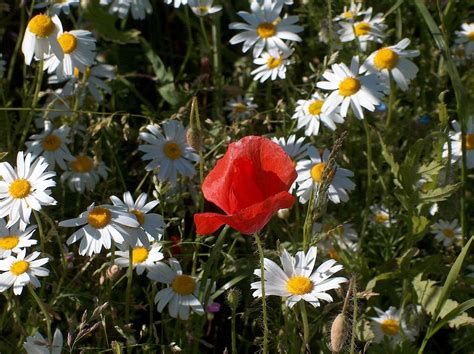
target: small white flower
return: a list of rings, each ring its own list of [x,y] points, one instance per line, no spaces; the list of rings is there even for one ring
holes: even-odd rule
[[[66,15],[70,15],[71,12],[69,7],[78,6],[80,5],[80,0],[42,0],[34,7],[38,9],[49,7],[49,13],[52,15],[58,15],[62,12]]]
[[[352,0],[351,1],[350,7],[344,6],[344,8],[343,13],[335,17],[333,21],[345,21],[354,22],[359,16],[367,14],[368,12],[372,12],[372,8],[369,8],[369,10],[362,10],[362,5],[364,4],[360,3],[362,2],[356,3]]]
[[[435,235],[436,240],[443,243],[444,247],[448,247],[458,243],[462,238],[462,228],[459,226],[457,218],[450,222],[441,219],[434,223],[431,227],[432,231]]]
[[[149,212],[159,204],[159,200],[150,201],[149,203],[146,203],[147,197],[146,192],[139,195],[134,203],[131,193],[127,191],[123,195],[123,201],[115,196],[111,196],[110,198],[114,206],[118,207],[124,211],[134,215],[139,223],[139,227],[129,230],[130,236],[131,246],[135,246],[138,240],[142,244],[148,246],[150,241],[155,240],[160,240],[164,232],[165,224],[161,215]]]
[[[341,277],[329,278],[335,273],[343,269],[343,265],[339,265],[333,260],[328,260],[322,264],[314,271],[317,253],[317,247],[311,247],[306,254],[302,251],[297,252],[295,257],[292,256],[284,249],[280,258],[283,270],[272,260],[264,258],[264,274],[265,296],[275,295],[276,296],[285,297],[287,306],[291,308],[298,302],[302,300],[309,302],[313,307],[320,307],[320,299],[331,303],[333,299],[326,291],[339,288],[341,283],[347,282],[347,278]],[[262,297],[261,281],[251,283],[251,289],[256,289],[253,293],[253,297]],[[256,269],[254,275],[261,277],[261,269]]]
[[[22,250],[38,243],[38,241],[31,238],[37,226],[31,226],[22,232],[16,224],[8,228],[3,218],[0,218],[0,258],[5,258],[10,256],[14,253],[18,254]]]
[[[157,244],[154,244],[150,246],[145,246],[138,242],[137,246],[132,247],[132,266],[136,271],[138,275],[143,274],[145,270],[152,271],[158,268],[157,263],[165,257],[161,251],[161,246]],[[120,257],[115,259],[114,263],[123,268],[129,267],[130,263],[130,251],[128,250],[114,252]]]
[[[85,225],[85,226],[73,233],[67,240],[68,245],[81,240],[79,247],[79,254],[90,256],[95,253],[97,254],[101,252],[102,246],[106,249],[110,249],[112,244],[112,240],[118,244],[122,244],[130,237],[126,228],[137,228],[140,224],[135,218],[113,206],[107,205],[103,205],[97,206],[93,203],[88,207],[86,211],[80,214],[78,218],[71,219],[60,222],[58,226],[65,227],[75,227]],[[131,244],[128,240],[127,244]]]
[[[101,0],[100,3],[102,5],[109,5],[112,1],[109,11],[111,14],[116,13],[118,14],[119,18],[124,19],[131,10],[133,19],[142,20],[146,18],[146,14],[151,14],[153,10],[152,6],[149,0]]]
[[[370,73],[380,73],[386,84],[389,87],[390,74],[402,91],[407,91],[409,82],[415,78],[419,68],[407,58],[411,58],[419,56],[419,50],[408,50],[404,49],[410,44],[410,39],[406,38],[393,46],[381,48],[370,55],[360,69],[361,74],[367,71]]]
[[[58,33],[62,32],[62,25],[57,15],[50,17],[43,14],[38,14],[31,19],[28,24],[25,32],[22,44],[22,51],[25,57],[25,64],[29,66],[34,55],[37,60],[44,59],[47,54],[54,53],[61,61],[64,55],[63,51],[57,39]]]
[[[200,281],[188,275],[183,274],[182,269],[178,260],[174,258],[169,258],[169,266],[162,262],[156,263],[156,267],[148,272],[148,277],[152,280],[169,285],[169,286],[159,291],[156,295],[154,300],[157,305],[158,312],[162,312],[165,306],[169,304],[168,308],[170,316],[174,318],[178,318],[182,320],[188,320],[191,311],[199,315],[204,315],[204,309],[198,298],[200,286]],[[208,281],[205,286],[208,286]]]
[[[400,317],[400,310],[398,310],[394,307],[391,307],[385,312],[375,307],[378,317],[372,317],[372,326],[375,336],[374,343],[380,343],[386,336],[392,344],[400,344],[405,338],[411,341],[413,341],[417,331],[408,328],[405,320]]]
[[[297,195],[301,203],[303,204],[307,203],[313,190],[317,193],[318,187],[321,183],[325,167],[330,154],[329,150],[319,151],[315,149],[309,151],[309,158],[301,161],[297,163],[296,170],[298,174],[296,181],[298,184]],[[329,176],[330,182],[328,190],[328,199],[335,203],[345,202],[349,200],[348,191],[355,189],[355,184],[348,178],[354,175],[352,171],[336,166],[335,170],[332,176]]]
[[[176,185],[177,175],[178,172],[184,176],[192,177],[196,173],[193,163],[199,161],[199,155],[186,143],[185,130],[181,122],[174,120],[169,120],[163,123],[164,136],[160,131],[158,125],[147,125],[148,132],[141,132],[139,137],[147,143],[139,146],[139,150],[146,153],[142,156],[142,160],[151,160],[146,167],[146,171],[152,171],[159,167],[157,178],[161,181],[169,181],[173,186]]]
[[[33,210],[40,211],[43,205],[56,205],[56,200],[50,196],[51,192],[50,188],[55,186],[56,182],[52,178],[57,174],[54,172],[45,172],[48,168],[48,164],[43,157],[39,157],[32,163],[33,158],[30,153],[25,155],[21,150],[17,156],[17,165],[15,169],[7,162],[0,163],[0,176],[4,179],[0,181],[0,218],[8,215],[9,219],[7,226],[9,227],[20,221],[20,230],[24,230],[29,223],[31,212]]]
[[[237,96],[227,101],[225,108],[224,106],[224,111],[228,111],[228,118],[232,121],[240,119],[241,120],[248,118],[252,115],[256,114],[256,110],[259,106],[253,102],[253,97],[247,97]]]
[[[271,140],[280,145],[283,149],[287,155],[289,155],[293,162],[295,164],[302,159],[308,156],[308,151],[311,147],[310,145],[304,142],[306,138],[302,137],[296,139],[296,135],[292,134],[286,139],[283,137],[280,138],[274,137]]]
[[[450,141],[449,142],[451,146],[451,163],[459,162],[461,166],[462,160],[462,140],[461,129],[460,125],[457,121],[453,121],[452,124],[454,131],[449,132]],[[465,136],[466,142],[466,165],[468,169],[474,168],[474,121],[471,115],[467,124],[466,137]],[[445,143],[443,147],[443,151],[442,158],[448,158],[449,150],[448,143]]]
[[[279,49],[283,52],[287,52],[291,50],[284,41],[303,41],[296,33],[303,32],[303,27],[296,25],[298,21],[298,16],[289,16],[279,20],[280,14],[284,3],[280,1],[274,2],[271,0],[264,0],[263,5],[259,5],[259,3],[255,1],[251,3],[251,13],[243,11],[236,13],[248,23],[230,23],[229,28],[235,30],[244,30],[230,39],[230,44],[236,44],[244,42],[242,51],[245,53],[253,46],[253,57],[259,57],[263,50]]]
[[[186,5],[188,2],[188,0],[164,0],[166,4],[171,5],[172,3],[175,8],[179,8],[182,5]]]
[[[464,43],[466,56],[471,56],[469,55],[474,54],[474,23],[463,23],[461,26],[462,30],[461,31],[457,31],[455,32],[457,37],[455,41],[455,43],[462,44]]]
[[[26,342],[22,343],[24,348],[28,354],[61,354],[62,350],[63,342],[63,336],[58,327],[54,332],[53,341],[51,344],[42,336],[40,332],[37,332],[32,336],[27,337]]]
[[[86,191],[92,191],[101,178],[106,179],[108,175],[109,168],[102,162],[97,162],[88,156],[82,155],[76,155],[69,165],[70,170],[64,172],[61,176],[61,183],[67,183],[71,190],[82,194]]]
[[[44,132],[40,134],[35,134],[30,137],[31,141],[25,143],[28,146],[27,153],[31,153],[33,158],[40,156],[43,156],[47,161],[51,170],[54,170],[56,162],[62,170],[67,170],[67,161],[73,161],[74,159],[69,150],[66,144],[71,143],[68,137],[70,130],[69,126],[64,125],[55,130],[53,124],[49,121],[44,121]]]
[[[371,74],[363,76],[359,76],[359,61],[358,57],[352,57],[350,69],[344,63],[338,64],[332,64],[331,70],[327,70],[323,73],[323,77],[329,81],[321,81],[317,83],[317,87],[326,90],[334,91],[325,99],[321,112],[331,112],[340,106],[340,113],[342,117],[346,117],[350,105],[356,117],[360,120],[364,118],[362,107],[372,112],[375,110],[375,106],[380,105],[380,100],[383,96],[383,92],[386,88],[382,80],[375,74]]]
[[[287,78],[286,77],[287,66],[290,64],[289,56],[290,57],[293,51],[283,52],[273,49],[267,52],[263,52],[259,57],[254,59],[254,64],[259,65],[259,67],[251,72],[251,75],[254,75],[253,80],[258,81],[262,83],[271,78],[272,82],[278,78],[283,79]]]
[[[322,110],[326,97],[323,96],[316,92],[307,100],[298,100],[296,109],[292,119],[297,119],[297,129],[305,128],[305,136],[314,136],[318,135],[321,121],[327,127],[332,130],[336,129],[336,123],[343,123],[344,121],[339,112],[339,108],[329,111],[323,112]]]
[[[194,14],[198,16],[205,16],[216,13],[222,10],[222,6],[220,5],[214,5],[213,7],[213,0],[189,0],[189,5]]]
[[[36,288],[41,286],[37,276],[42,277],[49,275],[49,270],[41,266],[48,262],[48,258],[37,259],[40,254],[39,252],[34,252],[26,257],[26,250],[24,249],[19,252],[17,256],[10,256],[0,261],[0,269],[3,273],[0,274],[0,292],[3,292],[13,286],[13,291],[15,295],[19,295],[22,293],[23,287],[31,283]]]
[[[391,214],[390,210],[383,206],[384,205],[379,206],[377,205],[373,205],[369,207],[372,214],[371,221],[372,224],[377,225],[381,225],[385,227],[389,227],[394,224],[396,223],[396,221]]]

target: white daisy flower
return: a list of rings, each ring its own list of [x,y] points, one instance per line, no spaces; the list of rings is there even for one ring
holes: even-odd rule
[[[362,10],[362,5],[364,5],[360,2],[356,3],[352,0],[351,1],[351,3],[349,7],[344,5],[344,9],[342,13],[334,18],[333,21],[347,21],[351,22],[351,23],[355,21],[357,17],[367,14],[368,12],[372,12],[372,8],[369,8],[369,10]]]
[[[401,316],[400,310],[398,310],[394,307],[391,307],[385,312],[375,307],[378,317],[371,317],[373,331],[375,335],[374,342],[379,344],[386,336],[392,344],[400,344],[404,339],[408,339],[409,341],[413,341],[417,331],[408,328],[405,320]]]
[[[396,219],[391,215],[391,211],[384,206],[382,204],[381,206],[377,205],[372,205],[369,209],[371,210],[372,216],[370,220],[373,225],[381,225],[385,227],[389,227],[394,224],[396,223]]]
[[[55,187],[56,183],[52,178],[57,174],[54,172],[45,172],[48,168],[48,164],[43,157],[39,157],[32,163],[32,155],[28,153],[25,157],[21,150],[17,155],[17,165],[15,169],[7,162],[0,163],[0,176],[4,179],[0,181],[0,218],[4,217],[8,215],[9,219],[7,226],[10,227],[19,221],[20,230],[24,230],[29,223],[31,212],[33,210],[40,211],[43,205],[56,205],[56,200],[50,196],[51,192],[48,188]]]
[[[279,137],[281,138],[273,137],[271,140],[281,146],[285,152],[292,160],[295,165],[299,161],[307,156],[308,156],[308,151],[311,147],[309,144],[305,143],[305,138],[303,137],[296,139],[296,135],[292,134],[287,139],[284,137]]]
[[[157,305],[158,312],[162,312],[165,306],[169,304],[168,308],[170,316],[174,318],[178,318],[182,320],[188,320],[190,311],[202,316],[205,312],[201,303],[198,298],[200,285],[200,282],[191,276],[183,274],[182,269],[178,260],[174,258],[169,258],[169,266],[162,262],[156,263],[156,267],[148,272],[148,277],[153,280],[169,285],[169,286],[159,291],[156,295],[154,300]]]
[[[213,0],[189,0],[189,5],[194,14],[201,17],[216,13],[222,10],[222,6],[220,5],[213,5]]]
[[[178,8],[182,5],[186,5],[188,2],[188,0],[164,0],[165,3],[169,5],[174,4],[172,5],[176,8]]]
[[[101,5],[109,5],[112,1],[109,11],[111,14],[116,13],[118,14],[119,18],[124,19],[131,10],[133,19],[142,20],[146,18],[146,14],[151,14],[153,10],[152,6],[149,0],[101,0]]]
[[[248,118],[252,115],[256,114],[256,110],[259,106],[253,102],[254,98],[250,97],[237,96],[227,101],[225,108],[224,106],[224,111],[228,111],[228,117],[231,121],[240,119],[241,120]]]
[[[19,229],[18,225],[14,225],[9,228],[3,218],[0,218],[0,258],[5,258],[10,256],[14,253],[18,254],[21,250],[32,246],[37,244],[39,242],[36,240],[31,238],[37,226],[29,226],[26,230],[22,231]]]
[[[283,40],[294,41],[303,41],[296,33],[303,32],[303,27],[296,25],[299,16],[289,16],[280,20],[280,13],[284,3],[280,1],[265,0],[262,6],[255,1],[251,3],[251,13],[241,11],[236,13],[248,23],[230,23],[229,28],[235,30],[244,30],[230,39],[230,44],[236,44],[244,42],[242,51],[245,53],[253,46],[253,57],[259,57],[265,47],[268,50],[275,49],[279,49],[285,53],[291,50]]]
[[[350,69],[343,63],[331,65],[331,70],[327,70],[323,73],[323,77],[329,81],[321,81],[317,83],[317,87],[326,90],[334,91],[325,99],[321,112],[331,112],[340,106],[340,113],[342,117],[346,117],[350,105],[356,117],[360,120],[364,118],[362,107],[372,112],[375,110],[375,106],[379,105],[383,96],[383,92],[386,88],[382,80],[375,74],[371,74],[363,76],[359,76],[359,57],[352,57]]]
[[[58,33],[62,32],[62,25],[57,15],[50,17],[43,14],[38,14],[31,19],[28,24],[25,32],[22,44],[22,51],[25,57],[25,64],[29,66],[34,55],[37,60],[43,59],[52,52],[61,60],[64,56],[63,51],[57,39]]]
[[[450,51],[452,55],[453,60],[454,60],[456,65],[459,66],[470,64],[470,62],[474,60],[474,51],[473,51],[468,55],[466,52],[465,45],[461,44],[457,44],[453,46],[452,46]]]
[[[254,75],[253,80],[258,81],[262,83],[271,78],[272,81],[276,80],[277,78],[284,79],[286,78],[287,67],[291,62],[289,58],[292,55],[293,51],[284,52],[274,49],[272,49],[267,52],[263,52],[259,57],[254,59],[254,64],[259,65],[259,67],[251,72],[251,75]]]
[[[110,198],[114,206],[118,207],[124,211],[134,215],[139,223],[139,227],[129,230],[130,236],[131,246],[135,246],[138,240],[142,244],[148,246],[150,242],[148,241],[161,240],[164,230],[165,224],[161,215],[154,213],[148,213],[159,204],[159,200],[154,200],[146,203],[147,198],[147,194],[145,193],[140,194],[135,202],[130,192],[126,191],[123,195],[123,201],[115,196],[111,196]]]
[[[296,170],[298,174],[296,181],[298,184],[297,195],[301,203],[303,204],[307,203],[313,190],[317,194],[318,187],[322,181],[322,179],[325,167],[330,154],[329,149],[324,149],[324,151],[318,151],[315,149],[309,151],[309,158],[301,161],[297,163]],[[330,180],[328,191],[328,199],[335,203],[345,202],[349,200],[348,191],[355,190],[355,184],[348,178],[354,175],[352,171],[336,166],[335,170],[332,176],[329,176]]]
[[[320,307],[320,299],[331,303],[333,299],[326,291],[334,289],[338,289],[341,283],[347,282],[347,278],[341,277],[329,278],[334,274],[343,269],[343,265],[339,265],[333,260],[329,260],[320,265],[315,271],[313,271],[316,261],[317,251],[317,247],[311,247],[306,254],[302,251],[297,252],[295,257],[292,256],[284,249],[280,258],[283,270],[272,260],[264,258],[264,274],[265,296],[275,295],[276,296],[285,297],[287,306],[291,308],[298,302],[302,300],[306,301],[315,307]],[[262,297],[261,281],[251,283],[251,289],[256,289],[253,293],[253,297]],[[261,277],[261,269],[256,269],[254,275]]]
[[[463,23],[461,26],[462,30],[460,31],[456,31],[455,33],[457,37],[455,41],[455,43],[460,44],[464,44],[466,56],[471,56],[469,55],[474,54],[474,23]]]
[[[312,94],[311,99],[305,100],[298,100],[295,112],[291,119],[297,119],[297,129],[305,128],[305,136],[314,136],[318,135],[321,121],[325,126],[334,131],[336,128],[336,123],[343,123],[344,121],[339,112],[340,110],[338,107],[331,111],[322,112],[322,110],[326,97],[316,92]]]
[[[136,246],[132,248],[132,266],[136,271],[138,275],[143,274],[145,270],[152,271],[157,269],[157,263],[165,257],[161,251],[161,245],[155,244],[148,246],[144,246],[139,242]],[[115,254],[119,257],[114,260],[114,263],[123,268],[127,268],[130,263],[130,253],[128,249],[123,251],[116,251]]]
[[[384,18],[383,14],[379,13],[372,18],[372,8],[369,8],[366,13],[362,21],[352,22],[339,22],[341,29],[338,30],[341,42],[349,42],[357,39],[361,51],[366,51],[368,42],[371,41],[379,43],[383,43],[384,32],[387,27],[384,23],[383,25]]]
[[[59,15],[62,11],[65,15],[69,15],[71,14],[70,7],[80,6],[80,0],[42,0],[34,7],[38,9],[49,7],[49,13],[52,15]]]
[[[63,336],[58,327],[54,333],[53,342],[49,344],[48,340],[43,337],[38,331],[32,336],[27,337],[26,342],[23,343],[23,347],[28,354],[62,354]]]
[[[462,239],[462,228],[459,226],[457,218],[450,222],[441,219],[434,223],[431,227],[432,231],[435,235],[436,240],[443,243],[444,247],[449,247],[454,244],[458,244]]]
[[[139,222],[135,218],[113,206],[107,205],[101,205],[97,206],[93,203],[88,207],[86,211],[80,214],[78,218],[71,219],[59,222],[59,226],[64,227],[75,227],[85,225],[85,226],[73,233],[67,240],[67,244],[69,245],[81,239],[79,247],[79,254],[90,256],[95,253],[97,254],[101,252],[102,246],[106,249],[111,249],[112,240],[118,244],[123,244],[129,237],[126,228],[135,228],[139,226]]]
[[[141,139],[148,143],[139,146],[139,150],[146,153],[142,156],[142,160],[152,160],[145,168],[148,172],[160,167],[156,177],[161,181],[169,181],[173,186],[176,185],[177,176],[177,172],[185,176],[192,177],[196,173],[193,163],[199,161],[199,156],[186,142],[185,130],[181,122],[174,120],[169,120],[163,123],[164,136],[160,131],[158,125],[147,125],[148,132],[142,132],[139,134]]]
[[[54,55],[52,55],[46,58],[44,68],[50,74],[56,72],[57,77],[61,78],[65,76],[70,76],[74,75],[75,71],[85,72],[86,68],[93,65],[95,59],[96,41],[91,32],[84,30],[74,30],[69,32],[60,33],[57,39],[64,53],[64,57],[60,59]]]
[[[286,5],[292,5],[294,4],[293,0],[277,0],[275,1],[281,2]],[[264,4],[265,0],[256,0],[258,3],[258,4],[262,6]],[[254,1],[254,0],[250,0],[253,1]]]
[[[75,160],[71,154],[66,144],[71,143],[68,137],[70,130],[69,126],[64,125],[55,130],[53,124],[49,121],[44,121],[44,132],[40,134],[35,134],[30,137],[30,141],[26,142],[27,149],[27,153],[31,153],[33,158],[40,156],[43,156],[47,161],[51,170],[54,170],[55,164],[57,163],[61,169],[66,170],[67,166],[66,162]]]
[[[462,160],[462,145],[461,126],[457,121],[453,121],[452,124],[454,131],[450,131],[449,133],[451,149],[451,163],[459,162],[461,166]],[[468,169],[474,168],[474,121],[471,115],[467,124],[466,137],[466,164]],[[442,158],[448,158],[449,152],[448,143],[445,143],[443,147],[443,151]]]
[[[100,180],[101,178],[106,179],[110,170],[102,161],[98,162],[93,160],[91,157],[83,155],[76,155],[69,165],[70,170],[64,172],[61,176],[61,182],[67,184],[71,190],[82,194],[86,191],[90,191],[94,190],[96,185]]]
[[[415,78],[419,68],[407,58],[411,58],[419,56],[419,50],[404,50],[410,43],[410,39],[406,38],[393,46],[381,48],[370,55],[360,69],[361,74],[367,71],[370,73],[379,73],[385,81],[387,86],[389,87],[390,74],[402,91],[407,91],[409,82]]]
[[[323,234],[322,237],[318,243],[319,250],[325,254],[330,258],[340,261],[339,250],[354,252],[358,250],[358,234],[351,223],[347,223],[339,224],[335,222],[317,223],[313,223],[313,233],[319,233]]]
[[[0,271],[4,273],[0,273],[0,292],[3,292],[13,286],[13,291],[15,295],[19,295],[22,293],[23,287],[31,283],[36,288],[41,286],[37,276],[43,277],[49,275],[49,270],[41,266],[45,264],[49,261],[48,258],[37,259],[40,254],[39,252],[34,252],[26,257],[26,250],[22,249],[16,256],[10,256],[0,261]]]
[[[6,70],[6,61],[2,59],[3,57],[3,56],[0,52],[0,78],[2,78]]]

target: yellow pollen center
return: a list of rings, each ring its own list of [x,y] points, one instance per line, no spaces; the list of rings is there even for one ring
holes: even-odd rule
[[[145,261],[148,257],[149,252],[148,251],[145,247],[135,247],[132,251],[132,263],[135,264],[141,263]]]
[[[206,14],[209,10],[209,6],[198,6],[196,7],[198,11],[198,12],[202,14]]]
[[[140,225],[143,225],[145,221],[145,218],[144,213],[138,210],[134,209],[133,209],[129,212],[136,216],[136,218]]]
[[[90,157],[84,156],[79,156],[81,155],[77,156],[75,160],[71,162],[71,168],[74,172],[83,173],[90,172],[92,169],[93,165],[93,161]]]
[[[172,160],[176,160],[180,158],[182,155],[182,151],[180,145],[173,141],[168,141],[164,146],[164,153],[168,158]]]
[[[12,182],[9,187],[9,192],[10,194],[13,198],[18,199],[24,198],[29,195],[29,194],[31,190],[31,186],[29,182],[25,179],[17,179]]]
[[[259,24],[256,31],[257,31],[257,33],[260,37],[265,39],[271,37],[273,37],[276,33],[276,27],[274,24],[265,22],[260,24]]]
[[[42,14],[37,15],[31,19],[28,25],[28,29],[34,34],[39,37],[44,38],[49,37],[53,32],[55,28],[55,24],[52,22],[51,18],[47,16]]]
[[[240,103],[236,103],[233,107],[233,111],[236,113],[243,113],[247,111],[247,107],[245,103],[239,102]]]
[[[470,41],[474,41],[474,31],[470,32],[469,32],[467,36],[468,40]]]
[[[196,284],[195,280],[191,277],[187,275],[179,275],[173,280],[172,284],[172,288],[174,292],[180,295],[189,295],[193,293],[195,289],[196,285]]]
[[[88,224],[97,229],[101,229],[108,225],[111,219],[111,213],[107,208],[101,207],[95,207],[94,209],[89,212],[88,219]]]
[[[277,58],[270,56],[267,61],[267,66],[271,69],[272,69],[276,68],[280,66],[282,62],[282,60],[281,56]]]
[[[19,237],[14,235],[9,235],[1,237],[0,238],[0,249],[9,250],[13,249],[14,248],[18,245],[19,241]]]
[[[387,69],[391,70],[392,69],[396,66],[399,60],[399,57],[397,53],[396,53],[392,50],[388,48],[381,48],[377,53],[374,58],[374,64],[376,68],[380,70]]]
[[[446,228],[442,230],[443,235],[448,238],[453,238],[455,235],[454,231],[452,229]]]
[[[358,92],[361,86],[360,82],[359,80],[352,77],[349,77],[340,82],[339,87],[339,94],[345,97],[351,96]]]
[[[310,172],[311,174],[311,176],[314,182],[319,183],[321,182],[326,164],[324,163],[317,163],[312,167]],[[332,177],[331,175],[327,176],[332,179]]]
[[[29,267],[29,262],[28,262],[24,260],[20,260],[12,263],[12,264],[10,267],[10,271],[16,276],[18,276],[28,271]]]
[[[314,100],[309,106],[308,110],[311,115],[315,116],[320,115],[324,101],[322,100]]]
[[[342,16],[343,18],[347,19],[351,19],[355,16],[354,15],[352,11],[347,11],[343,13]]]
[[[292,276],[288,281],[286,286],[289,293],[293,295],[303,295],[311,292],[313,288],[313,283],[308,277],[302,276]]]
[[[42,146],[44,150],[49,151],[54,151],[58,150],[61,144],[61,139],[56,135],[52,134],[45,137],[42,142]]]
[[[393,319],[385,319],[381,324],[381,328],[384,333],[384,334],[392,336],[397,334],[399,331],[399,323],[397,320]]]
[[[383,213],[379,213],[375,215],[375,221],[380,224],[382,224],[387,221],[389,220],[389,216],[387,214]]]
[[[58,37],[58,41],[63,50],[65,54],[70,54],[76,50],[77,46],[77,38],[73,35],[70,33],[66,32],[64,33]]]
[[[365,22],[358,22],[354,27],[356,36],[361,36],[366,35],[370,32],[371,28],[370,24],[369,24]]]
[[[474,148],[474,134],[466,134],[466,150],[473,150]]]

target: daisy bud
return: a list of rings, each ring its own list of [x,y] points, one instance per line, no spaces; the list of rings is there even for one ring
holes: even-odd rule
[[[333,353],[339,353],[342,349],[344,345],[347,334],[345,329],[346,327],[346,318],[344,313],[339,313],[336,317],[332,324],[330,335],[331,342],[330,346]]]
[[[107,269],[106,274],[107,278],[113,281],[114,280],[117,278],[120,272],[120,270],[119,266],[115,265],[112,265]]]

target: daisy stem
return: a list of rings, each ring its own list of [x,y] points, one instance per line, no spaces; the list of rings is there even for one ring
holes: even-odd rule
[[[367,225],[370,205],[372,201],[372,145],[370,133],[370,127],[366,116],[365,119],[362,119],[364,126],[366,136],[367,170],[367,175],[366,198],[366,204],[364,213],[364,217],[361,234],[361,240],[364,236]]]
[[[314,202],[315,196],[315,188],[312,188],[310,198],[308,203],[308,207],[307,211],[303,228],[303,252],[307,252],[309,245],[309,238],[311,230],[311,227],[313,219]]]
[[[390,127],[393,115],[393,110],[395,101],[396,91],[396,86],[393,79],[391,72],[389,76],[390,87],[390,91],[388,109],[387,118],[385,127],[386,129]]]
[[[332,1],[334,0],[327,0],[327,11],[328,9],[327,18],[328,33],[329,39],[329,56],[331,56],[333,52],[333,35],[332,16]]]
[[[355,352],[355,344],[356,334],[355,336],[357,325],[358,304],[357,301],[357,291],[354,277],[350,280],[354,279],[353,284],[352,282],[353,302],[353,306],[352,327],[352,331],[350,349],[350,354],[356,353]]]
[[[40,236],[41,244],[40,246],[42,254],[43,253],[45,253],[45,245],[46,241],[44,233],[44,231],[40,216],[36,210],[33,210],[33,213],[35,218],[38,225],[38,231]]]
[[[261,241],[258,232],[254,234],[258,249],[260,261],[260,267],[261,273],[260,271],[261,283],[262,300],[263,318],[264,336],[263,349],[263,354],[268,353],[268,327],[267,314],[266,297],[265,293],[264,274],[264,254]]]
[[[220,24],[220,14],[213,15],[212,30],[212,49],[213,61],[212,59],[213,67],[213,82],[216,87],[215,92],[215,98],[214,107],[215,105],[216,119],[221,115],[225,121],[225,117],[222,113],[222,85],[223,81],[221,59],[221,48],[220,41],[221,37]]]
[[[32,285],[28,283],[28,289],[38,305],[45,318],[47,329],[48,342],[52,342],[51,323],[51,321],[50,316],[45,307],[44,304],[36,293]]]
[[[309,330],[309,326],[307,313],[305,303],[304,301],[300,301],[301,312],[303,324],[303,342],[301,348],[301,353],[305,353],[307,348],[309,344],[309,334],[310,334]]]
[[[202,33],[207,54],[210,54],[212,50],[210,45],[208,35],[205,26],[204,21],[202,17],[199,17],[200,28]]]
[[[127,280],[126,297],[125,318],[126,324],[128,324],[130,320],[130,315],[131,293],[131,289],[133,277],[133,250],[131,246],[129,249],[129,266],[127,272]]]

